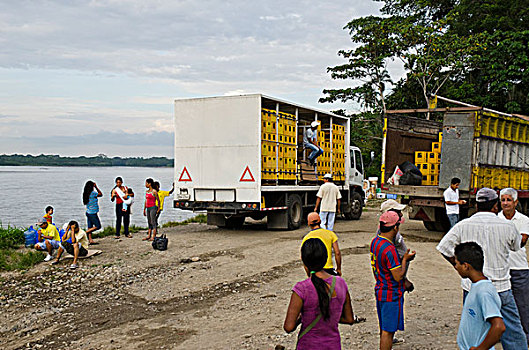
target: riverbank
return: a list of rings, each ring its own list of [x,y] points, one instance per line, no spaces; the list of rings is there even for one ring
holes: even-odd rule
[[[2,228],[0,224],[0,271],[26,270],[43,261],[45,253],[36,251],[30,247],[28,248],[24,247],[25,241],[24,234],[26,228],[9,227]],[[180,222],[172,221],[164,223],[161,228],[175,227],[194,223],[206,223],[206,215],[201,214]],[[93,234],[94,239],[98,240],[102,238],[115,235],[115,227],[108,226]],[[129,233],[134,234],[147,229],[144,227],[140,227],[132,224],[129,228]]]
[[[227,230],[201,224],[193,224],[162,229],[169,239],[168,251],[154,251],[149,242],[142,242],[143,232],[136,234],[133,239],[115,240],[110,237],[102,238],[97,248],[103,251],[101,255],[79,261],[80,268],[72,272],[66,259],[57,266],[41,263],[26,272],[0,272],[0,349],[38,348],[43,349],[234,349],[274,349],[276,344],[295,349],[297,333],[286,334],[282,328],[292,286],[306,277],[299,258],[299,245],[308,227],[293,231],[269,231],[261,224],[245,225],[244,230]],[[436,244],[420,222],[406,220],[401,229],[409,247],[417,251],[417,257],[410,267],[409,277],[417,289],[405,297],[406,330],[397,336],[406,340],[397,347],[401,350],[419,350],[454,349],[461,308],[460,277],[435,249]],[[378,326],[373,288],[374,284],[369,255],[369,244],[376,230],[378,210],[367,210],[359,221],[338,220],[335,227],[343,257],[343,275],[349,287],[355,314],[367,318],[367,322],[351,326],[340,325],[343,349],[376,349],[378,345]]]

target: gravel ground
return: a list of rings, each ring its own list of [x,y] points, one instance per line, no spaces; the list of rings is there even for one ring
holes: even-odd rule
[[[200,224],[191,224],[164,230],[169,239],[169,250],[162,252],[154,251],[149,243],[141,240],[143,234],[138,234],[132,239],[115,240],[109,237],[100,240],[101,255],[80,261],[80,269],[73,271],[69,269],[69,260],[63,260],[57,267],[44,262],[26,272],[4,273],[0,275],[0,348],[7,349],[242,349],[274,349],[278,344],[290,349],[295,348],[297,334],[287,334],[281,329],[293,285],[306,277],[299,258],[299,247],[302,236],[308,231],[306,227],[293,231],[269,231],[261,224],[246,225],[243,230],[227,230]],[[409,277],[415,284],[416,290],[405,297],[406,330],[397,335],[405,340],[397,349],[456,349],[455,342],[460,313],[462,296],[457,273],[434,249],[440,234],[427,232],[420,222],[406,220],[401,229],[411,249],[417,250],[417,257],[410,267]],[[376,349],[378,345],[378,326],[373,288],[374,284],[369,257],[369,245],[377,226],[377,211],[366,210],[360,221],[338,221],[335,226],[343,256],[343,273],[351,294],[355,313],[367,318],[367,322],[352,326],[340,325],[343,349]]]

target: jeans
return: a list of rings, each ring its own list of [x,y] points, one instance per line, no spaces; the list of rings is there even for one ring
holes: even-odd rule
[[[328,230],[333,231],[335,218],[335,212],[321,211],[320,210],[319,216],[320,214],[321,222],[321,227]]]
[[[130,205],[125,212],[124,210],[123,212],[123,203],[119,203],[121,204],[116,204],[116,236],[119,237],[120,235],[122,217],[123,219],[124,231],[124,235],[127,236],[129,235],[130,212]]]
[[[511,278],[511,289],[519,312],[520,318],[521,323],[527,339],[528,345],[529,343],[529,276],[529,269],[523,270],[510,270]]]
[[[312,150],[312,151],[308,158],[309,158],[309,161],[313,162],[316,158],[322,154],[323,154],[323,149],[311,143],[306,143],[305,142],[304,147]]]
[[[459,219],[459,214],[449,214],[447,215],[450,223],[450,228],[451,228],[456,224],[458,223]]]
[[[157,212],[158,208],[157,206],[154,206],[146,208],[146,213],[148,224],[148,228],[151,230],[157,228]]]
[[[518,311],[513,294],[511,289],[503,292],[498,293],[501,300],[501,310],[500,310],[506,329],[501,338],[501,343],[504,350],[513,350],[528,349],[527,339],[523,330]],[[468,292],[464,291],[463,300],[465,300]]]

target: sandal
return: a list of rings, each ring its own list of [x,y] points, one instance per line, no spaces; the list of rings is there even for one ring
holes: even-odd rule
[[[146,237],[141,240],[144,241],[150,240],[150,237]]]

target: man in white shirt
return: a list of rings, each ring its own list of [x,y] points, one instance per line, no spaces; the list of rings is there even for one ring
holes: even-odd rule
[[[511,283],[511,287],[516,304],[520,315],[520,319],[529,345],[529,265],[527,259],[526,250],[523,246],[519,251],[511,252],[509,256]],[[525,245],[529,236],[529,218],[519,212],[515,209],[518,203],[517,197],[519,192],[512,188],[506,188],[501,190],[500,195],[502,211],[497,215],[503,219],[510,220],[516,227],[521,236],[522,245]]]
[[[513,223],[500,218],[496,215],[498,211],[498,197],[497,192],[489,188],[482,188],[476,193],[477,211],[473,216],[458,223],[446,234],[436,248],[454,267],[455,265],[454,250],[456,245],[466,242],[475,242],[482,247],[485,261],[483,269],[484,275],[491,280],[501,298],[501,312],[507,331],[502,335],[501,342],[504,350],[510,350],[527,349],[527,340],[521,324],[517,307],[511,290],[509,258],[510,252],[519,251],[521,247],[521,237]],[[464,291],[464,300],[470,290],[471,282],[467,277],[460,282]]]
[[[446,208],[446,212],[450,223],[450,229],[459,221],[459,205],[467,202],[463,200],[459,200],[459,195],[458,188],[460,184],[461,180],[456,177],[451,180],[451,185],[444,191],[443,195],[445,203]]]
[[[325,230],[333,231],[334,224],[336,212],[340,213],[340,206],[341,202],[340,200],[342,197],[338,187],[332,182],[332,174],[326,173],[323,178],[324,184],[320,186],[317,196],[316,203],[314,211],[317,212],[321,203],[321,208],[319,214],[322,222],[321,225]]]

